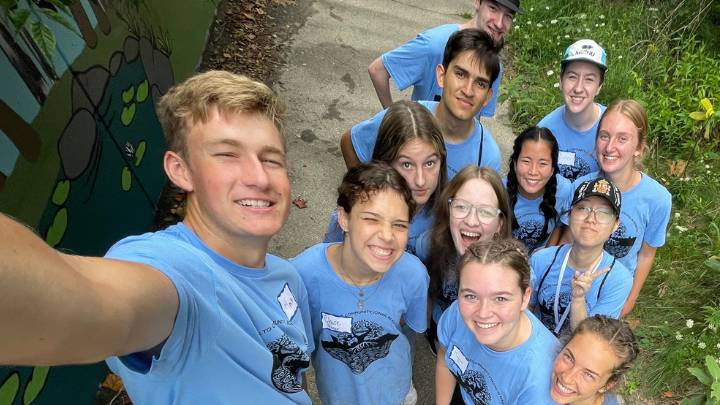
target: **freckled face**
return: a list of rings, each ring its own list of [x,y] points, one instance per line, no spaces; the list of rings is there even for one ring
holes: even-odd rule
[[[620,363],[620,359],[613,351],[608,342],[591,332],[577,334],[566,346],[556,358],[553,369],[551,383],[551,396],[553,400],[559,403],[567,404],[591,400],[603,394],[597,392],[606,385],[615,367]]]

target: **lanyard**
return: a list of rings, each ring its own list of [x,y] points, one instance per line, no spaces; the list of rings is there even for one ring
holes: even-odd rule
[[[555,327],[554,332],[557,336],[570,311],[571,304],[569,302],[562,315],[559,314],[559,304],[560,292],[564,274],[572,247],[570,247],[562,263],[559,274],[554,301],[554,313]],[[590,274],[593,274],[599,266],[602,258],[603,253],[601,252],[599,257],[590,271]]]

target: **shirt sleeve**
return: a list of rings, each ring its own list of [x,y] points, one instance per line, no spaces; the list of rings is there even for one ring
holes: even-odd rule
[[[671,200],[671,195],[663,188],[661,189],[662,194],[657,196],[658,198],[652,200],[650,204],[651,212],[650,221],[644,235],[644,241],[653,247],[658,248],[664,245],[668,222],[670,217],[672,201]]]
[[[386,111],[386,110],[381,111],[371,118],[355,125],[351,129],[351,140],[356,154],[361,162],[367,162],[371,160],[376,141],[379,128]]]
[[[483,128],[484,133],[483,140],[483,155],[481,158],[481,166],[489,167],[499,173],[501,168],[501,153],[498,145],[491,133],[484,125]]]
[[[429,66],[431,58],[432,50],[431,44],[427,36],[423,32],[411,40],[401,46],[390,51],[382,55],[382,60],[385,67],[400,91],[404,90],[420,81],[424,73],[435,67]]]
[[[450,337],[453,333],[457,327],[457,317],[456,312],[458,312],[457,308],[457,304],[455,301],[448,309],[444,311],[438,322],[437,331],[438,341],[443,347],[447,349],[450,342]]]
[[[606,284],[602,286],[599,299],[592,308],[588,308],[588,317],[598,314],[607,316],[618,319],[632,287],[632,278],[629,272],[619,261],[616,261],[615,267],[608,276]],[[596,283],[602,283],[602,276],[593,281]],[[596,290],[591,290],[590,294],[597,294]]]
[[[429,277],[425,266],[416,258],[412,258],[415,264],[412,267],[413,276],[416,281],[415,288],[412,292],[412,296],[408,303],[408,309],[406,313],[405,320],[409,327],[420,334],[427,329],[427,308],[428,302],[427,297],[429,281]]]

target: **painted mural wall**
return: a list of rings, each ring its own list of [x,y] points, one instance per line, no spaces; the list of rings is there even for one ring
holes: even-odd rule
[[[57,45],[52,60],[48,60],[38,49],[27,31],[15,32],[13,27],[0,17],[0,210],[36,228],[38,234],[54,247],[79,254],[102,255],[112,243],[127,235],[145,232],[152,226],[156,202],[166,181],[161,160],[165,147],[161,129],[154,111],[154,104],[176,80],[181,80],[193,73],[199,64],[217,5],[214,0],[77,0],[71,5],[69,19],[77,28],[76,33],[50,20],[44,22],[56,33]],[[18,368],[0,368],[0,405],[57,404],[91,404],[98,386],[108,371],[103,363],[89,366]]]

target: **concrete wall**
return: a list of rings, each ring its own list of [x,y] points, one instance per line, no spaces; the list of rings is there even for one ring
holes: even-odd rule
[[[127,235],[146,232],[152,224],[154,208],[166,179],[163,174],[161,158],[165,148],[161,130],[154,111],[154,103],[177,80],[181,80],[194,72],[200,60],[217,5],[213,0],[77,0],[71,7],[70,21],[75,24],[80,35],[52,21],[46,21],[57,37],[57,46],[52,61],[43,57],[27,32],[16,32],[0,20],[0,210],[36,228],[39,234],[52,246],[81,254],[102,255],[113,242]],[[31,404],[90,404],[98,385],[107,372],[103,364],[88,366],[45,368],[0,368],[0,405]]]

